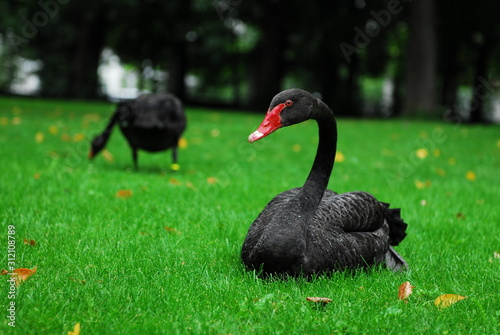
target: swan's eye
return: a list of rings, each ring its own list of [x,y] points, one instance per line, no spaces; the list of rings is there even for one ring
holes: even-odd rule
[[[285,106],[291,106],[293,103],[293,101],[291,100],[286,100],[285,102]]]

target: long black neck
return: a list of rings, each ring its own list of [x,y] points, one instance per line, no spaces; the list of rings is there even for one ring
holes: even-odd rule
[[[307,211],[314,211],[318,206],[322,198],[327,187],[334,163],[337,141],[337,128],[335,119],[333,113],[329,107],[321,101],[317,100],[312,117],[317,121],[319,132],[319,141],[317,150],[313,165],[308,177],[298,196],[301,198],[301,203]]]

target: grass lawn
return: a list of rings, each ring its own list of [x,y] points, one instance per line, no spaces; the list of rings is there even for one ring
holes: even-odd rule
[[[339,273],[311,280],[262,280],[244,269],[238,256],[247,229],[269,200],[281,191],[302,185],[310,169],[317,145],[316,125],[311,122],[284,129],[256,143],[248,144],[246,138],[260,123],[263,116],[189,108],[184,147],[179,153],[180,172],[170,172],[171,152],[154,154],[139,152],[139,172],[133,170],[130,150],[116,128],[107,147],[109,152],[90,162],[86,159],[90,139],[103,129],[114,107],[104,103],[48,101],[4,98],[0,100],[0,261],[0,269],[8,269],[8,237],[15,237],[15,268],[38,268],[12,295],[7,276],[0,277],[0,334],[67,334],[79,322],[82,334],[495,334],[499,332],[500,306],[500,130],[499,126],[460,126],[435,122],[396,120],[338,120],[339,131],[338,158],[329,187],[338,192],[364,190],[402,210],[402,215],[409,225],[407,238],[396,248],[412,268],[403,274],[379,268],[355,274]],[[439,311],[433,301],[441,294],[459,294],[468,298]],[[398,300],[398,287],[407,280],[416,288],[406,302]],[[317,306],[305,299],[312,296],[332,298],[330,305]],[[8,307],[15,302],[15,328],[9,327]]]

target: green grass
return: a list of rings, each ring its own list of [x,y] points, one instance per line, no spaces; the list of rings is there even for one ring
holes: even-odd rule
[[[187,147],[179,152],[181,171],[170,173],[171,153],[139,154],[140,172],[133,171],[130,151],[117,128],[107,147],[115,159],[111,162],[99,155],[92,163],[86,159],[89,138],[101,131],[114,107],[110,104],[1,98],[0,103],[0,155],[2,159],[0,179],[0,268],[7,268],[8,225],[15,226],[16,267],[31,268],[37,265],[38,271],[18,288],[15,299],[8,299],[9,283],[0,280],[0,334],[66,334],[80,321],[83,334],[424,334],[498,334],[500,313],[499,289],[500,261],[493,253],[500,252],[500,131],[496,126],[458,126],[435,122],[409,121],[339,120],[339,149],[346,159],[335,166],[330,188],[339,192],[363,190],[373,193],[378,199],[402,208],[402,215],[409,224],[408,236],[397,249],[412,268],[404,274],[378,269],[353,274],[339,273],[313,280],[262,280],[244,269],[238,255],[248,227],[271,198],[281,191],[301,185],[309,172],[317,141],[316,126],[311,122],[284,129],[252,145],[245,139],[260,123],[262,115],[221,112],[188,108]],[[440,312],[433,303],[435,297],[448,292],[469,297]],[[407,304],[397,299],[398,285],[408,280],[416,287]],[[9,327],[6,308],[12,300],[16,305],[16,328]],[[305,300],[310,296],[330,297],[333,302],[321,308]],[[131,190],[131,198],[116,198],[118,190]],[[24,238],[36,241],[35,247],[23,244]],[[465,178],[473,172],[476,180]]]

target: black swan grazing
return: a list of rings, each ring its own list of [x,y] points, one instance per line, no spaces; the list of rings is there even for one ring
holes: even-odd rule
[[[139,149],[151,152],[157,152],[166,150],[172,147],[173,162],[171,166],[172,170],[178,170],[179,166],[177,163],[177,150],[178,142],[182,134],[186,127],[186,118],[181,101],[172,94],[143,94],[138,98],[119,103],[115,112],[112,116],[108,124],[103,132],[92,140],[89,155],[90,159],[94,158],[106,145],[115,123],[118,123],[123,134],[132,149],[132,156],[135,168],[138,169],[137,157],[137,153]]]
[[[337,130],[334,114],[328,106],[306,91],[298,89],[290,89],[277,94],[273,99],[264,120],[258,129],[249,136],[249,142],[253,142],[262,138],[282,127],[299,123],[311,119],[316,119],[319,130],[319,143],[315,159],[309,175],[304,185],[281,193],[271,200],[250,227],[241,251],[241,258],[246,267],[258,271],[263,275],[271,274],[297,276],[307,276],[338,270],[362,268],[384,263],[392,270],[406,269],[407,265],[403,258],[395,252],[392,246],[398,245],[405,237],[407,224],[400,219],[400,209],[389,209],[389,205],[378,201],[370,194],[363,192],[354,192],[339,194],[326,189],[336,156]]]

